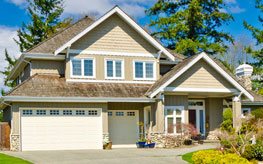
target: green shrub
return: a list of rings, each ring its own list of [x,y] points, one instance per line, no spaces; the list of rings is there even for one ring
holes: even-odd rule
[[[259,109],[252,110],[251,113],[251,114],[255,116],[256,119],[261,119],[259,118],[263,119],[263,108],[259,108]]]
[[[199,151],[193,154],[192,159],[195,164],[229,164],[227,163],[236,164],[250,164],[250,162],[246,159],[239,156],[235,154],[229,154],[231,153],[224,154],[220,151],[214,150],[202,150],[204,151]]]
[[[262,141],[258,141],[257,144],[253,145],[250,145],[245,148],[245,151],[243,155],[242,156],[247,159],[250,160],[255,159],[261,161],[263,161],[263,143]]]
[[[223,115],[223,121],[220,127],[222,128],[220,129],[230,132],[234,131],[233,130],[233,124],[232,109],[230,108],[226,108],[228,109],[224,110]]]

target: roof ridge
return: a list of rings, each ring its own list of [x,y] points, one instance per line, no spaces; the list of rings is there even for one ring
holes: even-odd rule
[[[53,39],[55,37],[68,29],[72,27],[85,20],[85,19],[89,19],[93,21],[95,21],[89,17],[87,15],[82,18],[78,20],[74,23],[63,29],[54,33],[54,34],[47,38],[42,41],[36,45],[35,45],[29,49],[21,53],[26,53],[38,47],[49,40]]]

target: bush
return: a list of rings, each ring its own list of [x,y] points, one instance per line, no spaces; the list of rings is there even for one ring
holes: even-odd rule
[[[255,116],[256,119],[263,119],[263,108],[259,108],[259,109],[252,110],[251,113],[254,117]]]
[[[250,145],[245,148],[245,153],[244,151],[243,157],[248,159],[249,160],[255,159],[261,161],[263,161],[263,143],[262,141],[258,141],[257,144],[253,145]]]
[[[227,108],[223,113],[223,121],[220,127],[222,128],[220,129],[230,132],[234,131],[233,130],[233,123],[232,110],[231,108]]]
[[[216,163],[225,164],[229,163],[234,164],[249,164],[250,162],[246,159],[239,156],[235,154],[231,154],[229,153],[225,154],[220,151],[214,150],[202,150],[204,151],[199,151],[193,154],[192,159],[195,164],[212,164],[210,163],[218,164]]]

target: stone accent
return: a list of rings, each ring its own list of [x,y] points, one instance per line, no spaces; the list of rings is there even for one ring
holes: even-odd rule
[[[249,76],[243,76],[239,77],[239,80],[243,82],[244,86],[247,90],[252,90],[252,84],[251,77]]]
[[[155,142],[156,143],[155,147],[158,148],[173,148],[181,146],[184,140],[184,138],[180,135],[169,135],[161,133],[151,133],[150,137],[152,142]]]
[[[110,142],[109,135],[109,133],[104,133],[103,136],[103,144],[106,144]]]
[[[218,130],[213,130],[215,131],[210,131],[206,139],[209,140],[218,140],[219,139],[218,136]]]
[[[20,135],[12,135],[11,133],[10,140],[10,150],[13,151],[20,151]]]

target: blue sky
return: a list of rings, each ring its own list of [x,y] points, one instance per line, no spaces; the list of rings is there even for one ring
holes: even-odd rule
[[[103,14],[114,6],[118,5],[126,12],[130,15],[135,18],[140,25],[144,26],[149,23],[149,19],[145,16],[144,11],[155,3],[158,0],[65,0],[65,11],[63,16],[71,16],[80,17],[91,13],[95,13],[99,15]],[[13,40],[16,36],[17,29],[21,26],[22,22],[28,22],[29,20],[28,16],[25,9],[26,4],[26,0],[0,0],[0,64],[0,70],[3,70],[6,64],[4,61],[4,57],[5,56],[1,55],[6,47],[12,56],[18,57],[20,53],[17,46]],[[258,14],[259,16],[259,11],[254,8],[254,0],[225,0],[227,6],[223,11],[230,13],[234,16],[235,21],[223,26],[224,31],[231,33],[235,38],[242,36],[249,36],[249,39],[251,39],[250,33],[243,26],[243,20],[245,20],[249,23],[256,26],[261,27],[257,20]],[[0,89],[3,85],[2,77],[0,74]]]

